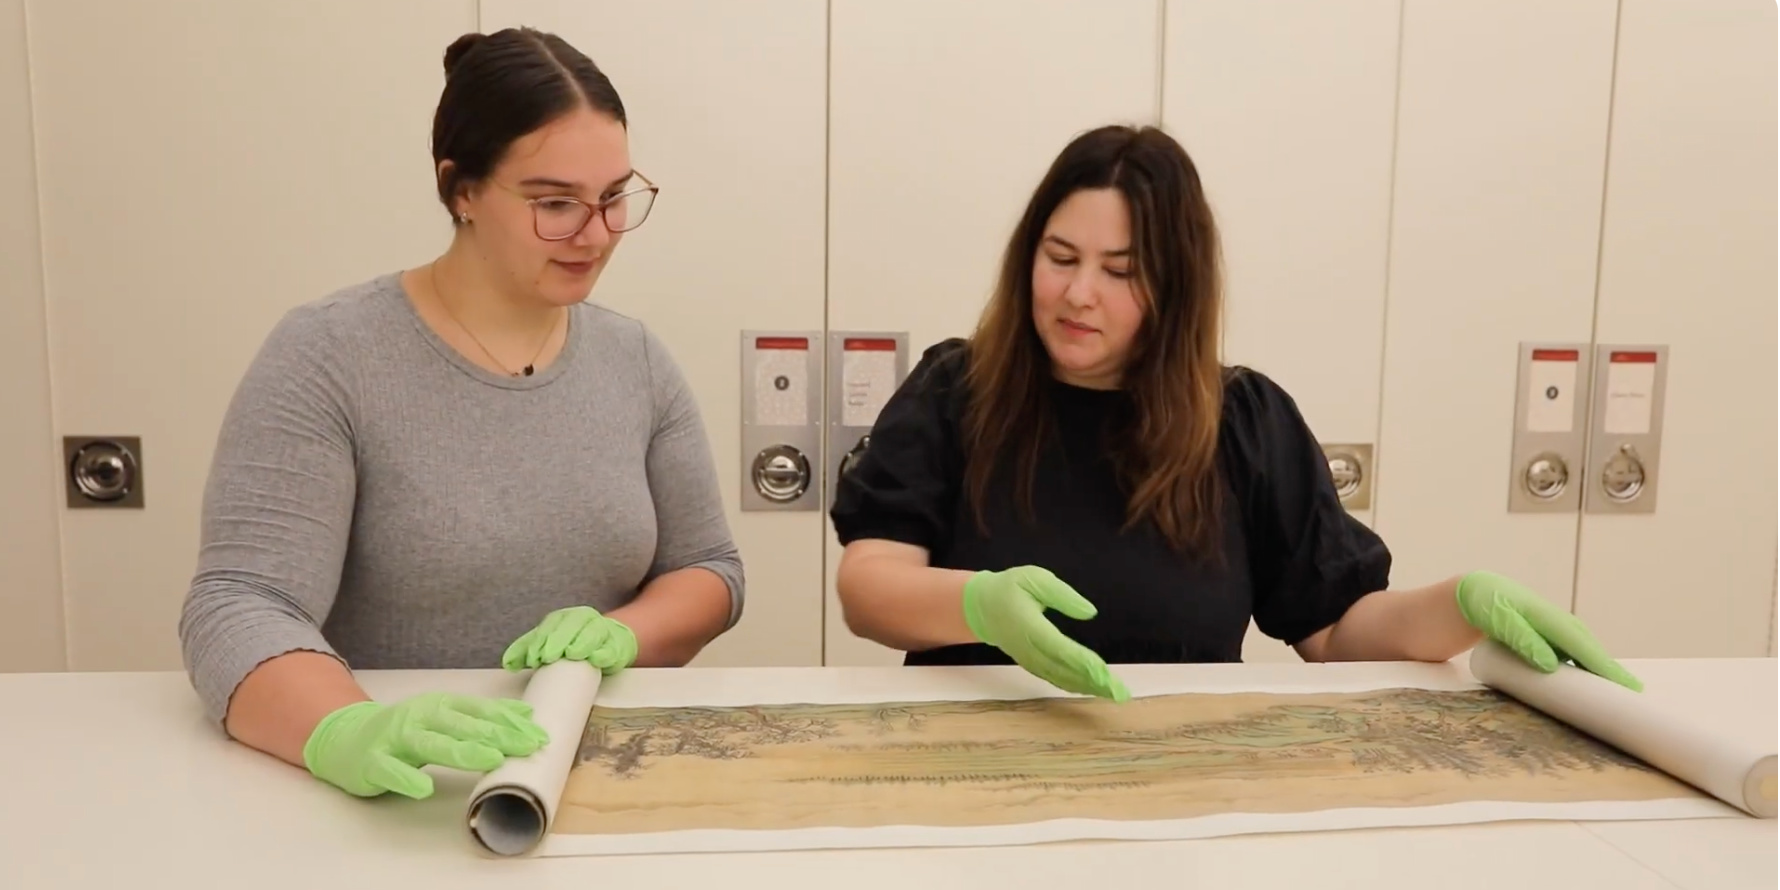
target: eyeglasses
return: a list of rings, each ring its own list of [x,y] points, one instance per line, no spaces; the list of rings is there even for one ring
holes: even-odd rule
[[[544,241],[561,241],[576,237],[597,214],[610,232],[615,234],[635,230],[646,220],[660,188],[640,173],[633,173],[632,185],[592,206],[574,197],[557,195],[526,198],[526,202],[533,209],[535,235]],[[507,186],[496,183],[503,189],[521,197],[525,197]]]

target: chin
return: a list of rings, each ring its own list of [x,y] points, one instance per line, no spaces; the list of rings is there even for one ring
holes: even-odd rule
[[[1060,343],[1053,342],[1047,344],[1051,359],[1056,366],[1072,373],[1090,373],[1105,363],[1107,357],[1103,349],[1085,344],[1064,342]]]
[[[549,304],[557,306],[567,306],[584,302],[589,296],[599,277],[601,269],[597,267],[585,275],[568,274],[552,265],[537,288],[540,297]]]

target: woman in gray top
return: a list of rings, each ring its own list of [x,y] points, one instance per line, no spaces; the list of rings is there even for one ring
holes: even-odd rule
[[[544,737],[523,703],[438,693],[390,703],[369,701],[350,668],[532,668],[561,658],[584,659],[608,674],[636,665],[680,665],[738,620],[744,596],[743,571],[726,520],[705,431],[692,394],[664,346],[637,321],[584,302],[623,234],[643,223],[658,190],[631,166],[623,103],[596,65],[556,36],[522,29],[459,38],[445,51],[446,80],[432,132],[439,195],[456,230],[448,250],[429,265],[380,277],[292,310],[276,325],[238,387],[221,429],[204,501],[200,561],[179,623],[186,667],[208,712],[234,739],[292,763],[354,795],[431,794],[425,764],[480,771],[535,750]]]

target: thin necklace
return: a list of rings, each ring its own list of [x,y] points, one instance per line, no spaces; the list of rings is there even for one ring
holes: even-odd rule
[[[519,371],[514,371],[509,368],[486,347],[455,315],[450,308],[437,281],[436,272],[436,264],[429,264],[429,277],[437,295],[441,306],[454,324],[475,342],[487,358],[511,376],[516,377],[534,375],[536,363],[554,333],[560,318],[553,319],[551,326],[546,332],[531,360]]]

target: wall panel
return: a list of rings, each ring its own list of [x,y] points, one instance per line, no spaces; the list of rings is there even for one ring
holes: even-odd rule
[[[1227,281],[1226,361],[1255,367],[1292,393],[1311,428],[1326,446],[1373,445],[1377,436],[1395,117],[1400,0],[1304,0],[1263,4],[1245,0],[1170,0],[1167,7],[1162,122],[1192,154],[1222,231]],[[1299,660],[1295,652],[1251,628],[1245,660]],[[1365,522],[1372,519],[1364,482],[1351,511]]]
[[[590,299],[641,320],[665,341],[693,387],[709,432],[733,532],[744,561],[750,595],[741,623],[700,654],[698,665],[815,665],[821,662],[822,516],[816,512],[740,512],[740,331],[747,329],[821,330],[824,316],[825,3],[819,0],[742,4],[713,0],[554,2],[547,0],[482,0],[483,31],[523,24],[557,32],[591,57],[610,76],[628,108],[633,164],[663,188],[646,225],[627,236]]]
[[[241,374],[275,320],[292,306],[380,273],[428,261],[445,245],[450,228],[434,194],[428,138],[447,43],[476,24],[472,0],[394,0],[372,4],[335,0],[273,5],[205,0],[178,5],[56,0],[29,5],[47,297],[57,426],[63,435],[142,436],[144,509],[71,510],[62,519],[71,667],[92,671],[178,668],[176,622],[196,559],[200,503],[217,427]]]
[[[1636,657],[1758,657],[1768,649],[1776,539],[1776,236],[1776,11],[1772,2],[1694,3],[1624,0],[1620,30],[1602,242],[1597,339],[1602,344],[1657,344],[1669,348],[1654,513],[1583,516],[1576,610],[1616,652]]]
[[[831,29],[829,325],[832,329],[908,331],[911,368],[927,346],[948,337],[969,335],[992,287],[1006,240],[1051,161],[1081,131],[1111,123],[1155,123],[1157,110],[1159,18],[1156,0],[984,0],[980,2],[833,0]],[[827,559],[826,664],[895,663],[900,655],[853,636],[845,627],[831,582],[841,549],[829,529]]]
[[[1395,553],[1394,586],[1420,586],[1482,567],[1515,577],[1566,608],[1571,605],[1578,517],[1575,513],[1508,513],[1519,343],[1526,340],[1588,342],[1592,326],[1616,9],[1615,0],[1406,0],[1404,19],[1375,522]]]
[[[65,664],[58,500],[61,492],[52,421],[34,143],[24,1],[0,0],[0,258],[0,386],[0,672],[61,670]]]

